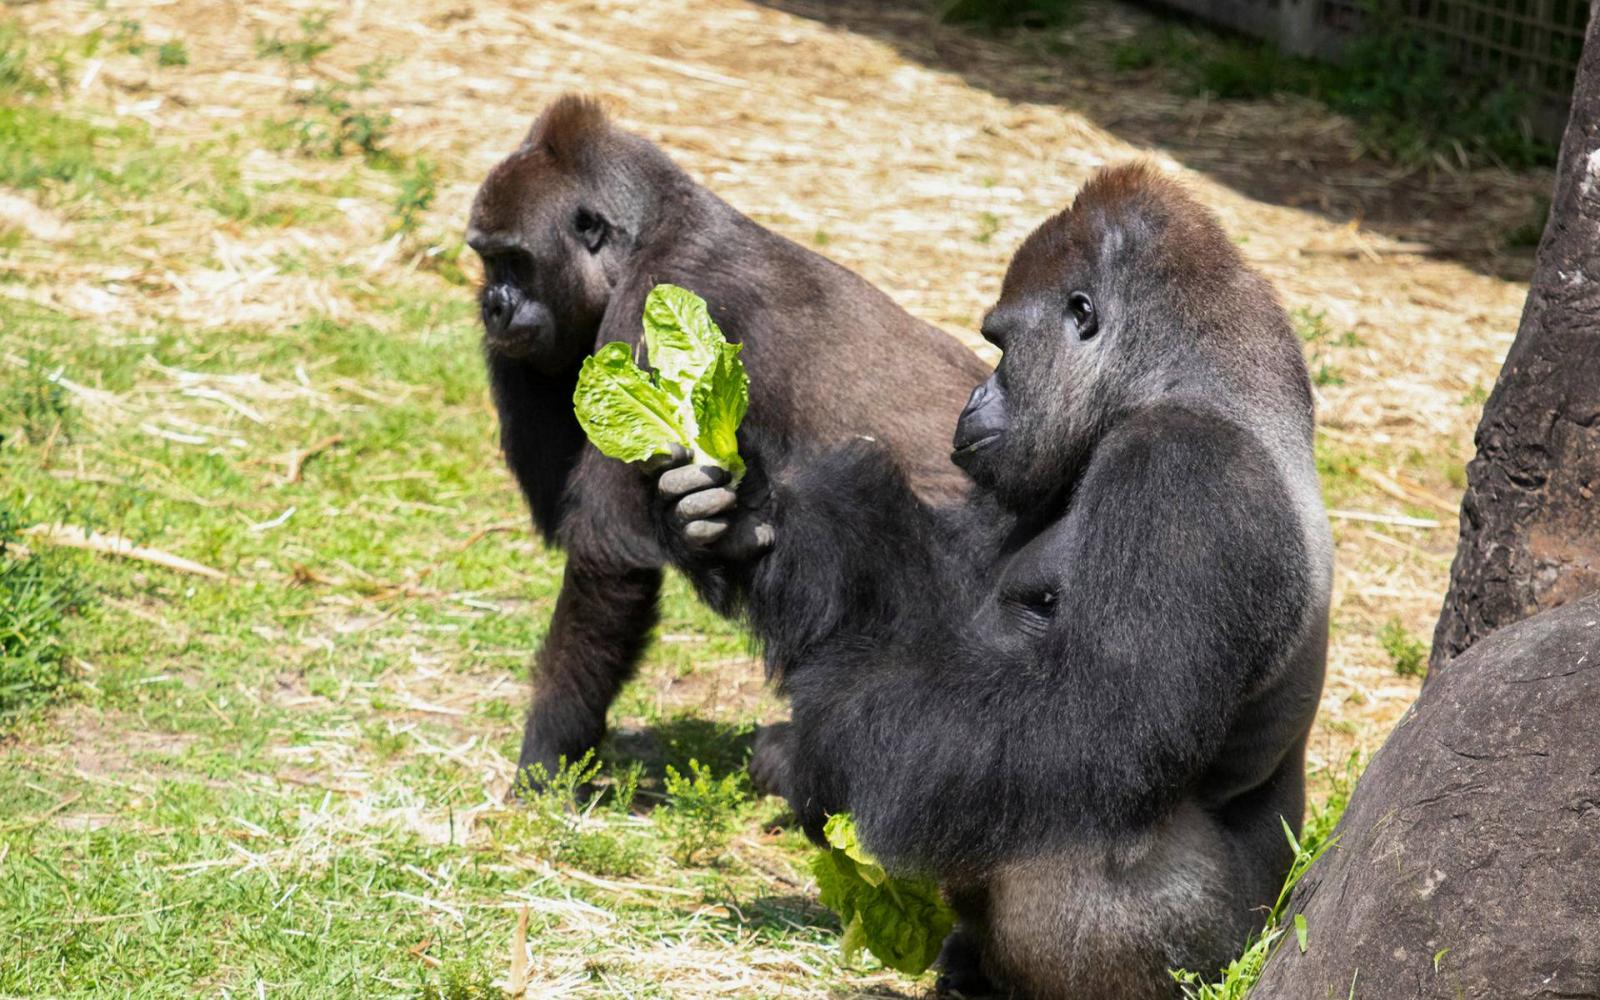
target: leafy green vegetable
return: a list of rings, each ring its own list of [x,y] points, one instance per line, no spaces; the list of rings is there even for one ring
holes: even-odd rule
[[[643,321],[650,358],[664,385],[676,386],[678,397],[685,396],[702,373],[716,361],[719,347],[726,343],[722,334],[710,317],[704,300],[694,293],[675,285],[661,284],[653,288],[644,305]]]
[[[607,456],[633,462],[668,452],[674,443],[691,451],[695,462],[727,468],[737,481],[745,466],[737,451],[736,431],[748,408],[748,379],[739,356],[743,346],[728,343],[698,295],[675,285],[659,284],[647,296],[643,313],[645,344],[654,373],[647,373],[634,362],[631,348],[624,342],[607,343],[583,363],[573,397],[577,419],[592,443]]]
[[[578,419],[591,441],[608,456],[628,461],[638,461],[667,450],[664,444],[675,442],[689,447],[693,441],[684,425],[675,402],[634,363],[629,345],[613,341],[603,346],[583,363],[574,397]]]
[[[849,814],[837,813],[829,817],[823,831],[831,847],[813,861],[812,872],[818,883],[821,902],[838,914],[844,928],[842,947],[847,962],[864,946],[887,966],[908,975],[919,975],[933,963],[956,918],[931,880],[899,878],[888,874],[860,844]]]

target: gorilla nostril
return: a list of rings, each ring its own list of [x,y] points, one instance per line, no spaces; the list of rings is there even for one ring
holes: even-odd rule
[[[510,322],[514,311],[514,303],[510,290],[504,285],[494,285],[485,292],[483,300],[483,316],[486,327],[493,333],[503,333]]]

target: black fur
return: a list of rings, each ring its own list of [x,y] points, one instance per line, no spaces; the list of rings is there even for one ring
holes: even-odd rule
[[[1213,972],[1241,947],[1291,862],[1279,817],[1297,829],[1303,812],[1303,750],[1323,681],[1331,549],[1311,455],[1312,403],[1304,365],[1282,309],[1209,214],[1152,169],[1107,170],[1021,247],[984,329],[1005,347],[981,429],[1007,428],[963,460],[983,488],[965,504],[938,506],[916,497],[893,456],[866,443],[839,449],[773,479],[764,512],[777,532],[773,551],[749,565],[724,567],[794,705],[785,793],[813,838],[830,812],[850,810],[867,846],[892,869],[938,876],[964,920],[948,949],[950,985],[972,991],[976,964],[998,990],[1030,997],[1126,1000],[1175,996],[1172,966]],[[1094,301],[1095,313],[1075,312],[1074,292]]]
[[[751,406],[740,435],[741,449],[760,453],[768,470],[782,472],[792,451],[871,435],[904,459],[914,489],[927,499],[961,496],[967,482],[941,458],[961,397],[986,368],[949,336],[913,318],[853,273],[765,229],[699,186],[651,143],[613,127],[595,103],[565,96],[544,111],[521,146],[491,172],[475,199],[468,240],[484,259],[485,351],[508,464],[526,495],[538,530],[569,553],[562,593],[535,666],[534,698],[525,729],[520,766],[575,758],[601,738],[607,706],[630,675],[653,627],[662,566],[670,559],[650,523],[648,484],[638,471],[600,455],[586,444],[572,413],[572,393],[581,360],[602,342],[640,342],[643,299],[659,281],[680,284],[702,295],[728,338],[742,343],[751,381]],[[726,607],[715,573],[698,578],[707,598]]]

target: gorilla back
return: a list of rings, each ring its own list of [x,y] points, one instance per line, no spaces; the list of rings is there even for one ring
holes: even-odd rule
[[[751,405],[740,435],[742,449],[759,451],[774,472],[783,467],[791,449],[871,435],[904,459],[917,491],[929,499],[962,495],[967,483],[940,457],[968,386],[987,371],[981,360],[946,335],[908,315],[879,291],[847,270],[761,227],[701,187],[649,142],[613,127],[595,103],[568,95],[550,104],[515,151],[490,172],[474,202],[467,241],[484,260],[485,280],[480,294],[485,350],[506,458],[545,537],[568,550],[562,590],[537,662],[520,763],[554,767],[559,756],[575,758],[601,739],[607,707],[633,670],[652,625],[666,554],[650,521],[644,477],[588,447],[573,414],[572,396],[579,365],[600,341],[640,342],[643,298],[659,281],[680,284],[702,295],[729,339],[744,343],[743,358],[751,374]]]
[[[1292,862],[1280,821],[1298,829],[1303,810],[1303,752],[1323,682],[1332,549],[1312,455],[1312,394],[1298,343],[1269,285],[1246,265],[1213,216],[1153,169],[1136,166],[1102,172],[1019,248],[982,332],[1004,352],[996,373],[974,392],[955,432],[956,456],[980,489],[955,512],[926,505],[883,451],[857,445],[831,453],[776,480],[767,517],[776,535],[770,552],[736,572],[771,661],[781,665],[795,711],[787,796],[813,837],[829,812],[851,811],[865,844],[891,868],[937,875],[964,920],[945,948],[946,981],[970,996],[989,988],[1043,1000],[1152,1000],[1176,995],[1169,968],[1212,972],[1237,953]],[[828,608],[811,629],[763,627],[765,606]],[[970,550],[999,511],[1013,525],[983,553]]]

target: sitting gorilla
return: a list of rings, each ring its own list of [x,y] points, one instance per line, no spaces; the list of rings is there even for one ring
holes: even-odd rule
[[[1246,265],[1213,216],[1152,168],[1136,165],[1104,171],[1021,245],[982,331],[1004,357],[961,414],[953,458],[980,487],[972,499],[940,509],[919,501],[885,449],[862,440],[735,495],[709,470],[679,466],[660,476],[661,520],[701,576],[738,593],[794,706],[777,782],[814,840],[829,812],[852,812],[864,842],[891,870],[935,875],[963,920],[945,946],[943,986],[964,992],[1101,1000],[1173,997],[1173,967],[1212,973],[1237,953],[1276,894],[1292,860],[1279,817],[1297,829],[1303,813],[1305,745],[1324,677],[1332,546],[1313,462],[1313,402],[1299,346],[1269,284]]]

